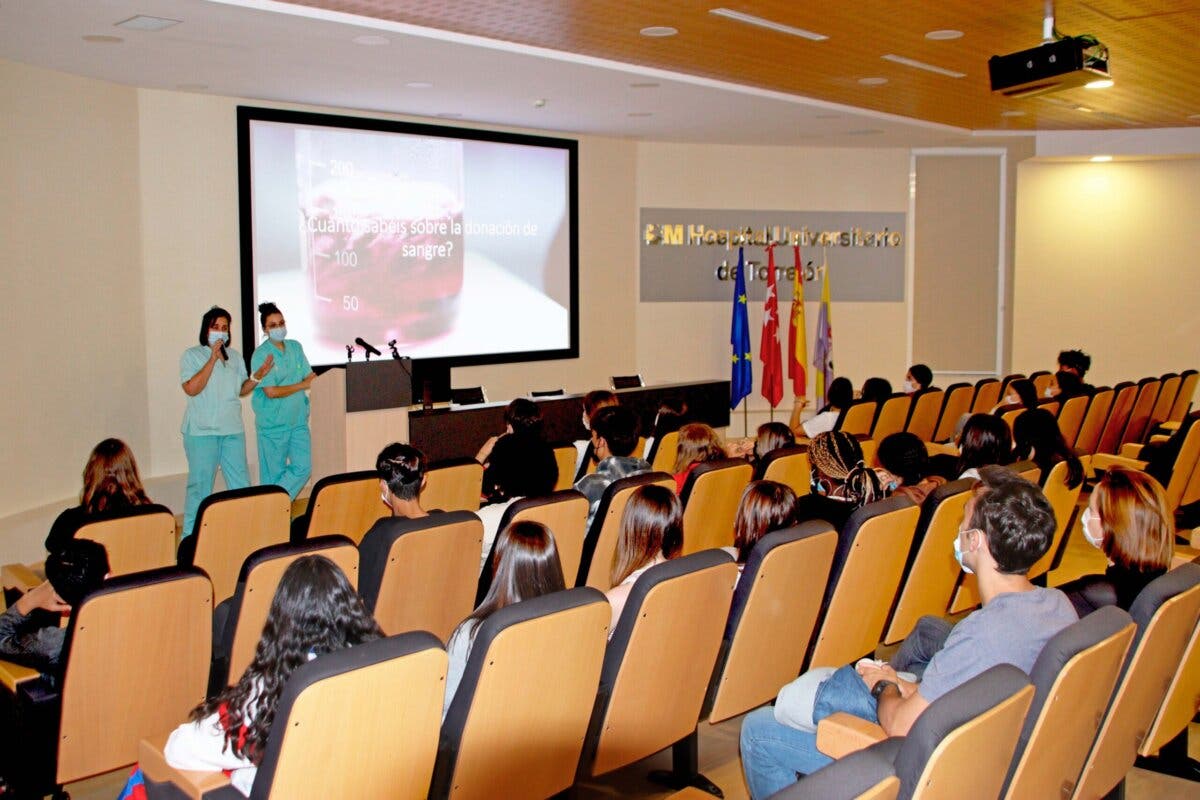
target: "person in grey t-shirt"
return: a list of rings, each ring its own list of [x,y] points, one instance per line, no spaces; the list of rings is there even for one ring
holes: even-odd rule
[[[890,665],[863,661],[857,668],[865,686],[843,689],[847,710],[861,704],[866,689],[875,697],[878,721],[888,736],[904,736],[929,703],[994,665],[1009,662],[1028,672],[1048,639],[1077,619],[1073,606],[1060,590],[1035,587],[1027,578],[1027,571],[1049,548],[1056,525],[1053,511],[1041,490],[1004,467],[981,467],[980,482],[964,510],[964,523],[955,541],[955,555],[964,569],[976,575],[983,607],[953,627],[935,618],[924,617],[912,635],[905,640]],[[765,707],[746,716],[741,731],[741,751],[744,771],[752,799],[760,800],[795,782],[797,773],[808,774],[833,760],[817,749],[812,707],[823,676],[814,669],[782,689],[774,707]],[[897,670],[923,674],[918,682],[897,675]],[[823,704],[831,699],[823,693]]]

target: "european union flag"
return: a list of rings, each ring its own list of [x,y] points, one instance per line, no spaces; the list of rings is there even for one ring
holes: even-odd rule
[[[741,401],[752,392],[752,358],[748,317],[748,302],[744,272],[744,260],[743,249],[739,247],[739,258],[737,268],[732,308],[731,339],[731,409],[735,409]]]

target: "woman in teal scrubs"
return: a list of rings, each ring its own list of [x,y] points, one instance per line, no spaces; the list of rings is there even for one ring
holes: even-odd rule
[[[180,361],[180,377],[183,390],[188,397],[182,428],[183,440],[189,467],[182,536],[192,534],[197,508],[204,497],[211,493],[218,465],[228,489],[244,488],[249,485],[240,397],[247,395],[262,378],[270,372],[272,364],[269,359],[257,368],[254,375],[249,377],[242,356],[227,345],[230,340],[230,313],[216,305],[203,315],[198,345],[185,350]]]
[[[264,364],[273,362],[273,366],[253,392],[251,403],[255,413],[259,464],[260,484],[282,486],[294,501],[311,476],[311,440],[309,428],[309,400],[307,392],[315,375],[299,342],[288,339],[284,317],[276,305],[270,302],[259,304],[260,320],[267,340],[256,348],[251,359],[251,369],[258,370]]]

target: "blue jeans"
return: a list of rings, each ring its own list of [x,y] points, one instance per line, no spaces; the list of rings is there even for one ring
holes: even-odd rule
[[[259,459],[259,476],[261,485],[279,485],[287,491],[291,499],[295,499],[306,484],[311,474],[311,439],[308,425],[303,425],[290,428],[257,431],[257,440]]]
[[[221,469],[227,489],[245,488],[250,485],[246,458],[244,434],[217,436],[195,436],[184,434],[183,441],[189,467],[184,512],[182,536],[186,537],[193,533],[196,512],[201,501],[211,493],[217,469]]]
[[[823,754],[817,749],[815,728],[810,730],[795,728],[776,721],[773,707],[767,706],[751,712],[743,721],[740,737],[740,747],[744,774],[752,800],[761,800],[797,782],[797,773],[807,775],[832,762],[832,758]]]

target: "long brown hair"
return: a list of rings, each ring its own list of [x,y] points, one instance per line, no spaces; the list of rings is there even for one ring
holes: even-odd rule
[[[526,520],[512,523],[500,534],[492,564],[493,577],[490,589],[483,600],[467,619],[481,622],[494,612],[511,604],[565,589],[562,567],[553,535],[544,524]],[[471,634],[478,630],[477,624]]]
[[[132,451],[122,440],[108,437],[94,447],[82,473],[83,487],[80,497],[80,503],[88,515],[151,503],[144,490]]]
[[[678,432],[677,453],[673,471],[678,474],[694,463],[710,461],[724,458],[725,454],[720,439],[713,428],[703,423],[691,423],[681,427]]]
[[[679,500],[673,491],[662,486],[650,484],[639,487],[631,494],[623,513],[619,537],[610,577],[612,586],[618,585],[636,570],[652,563],[660,554],[669,559],[677,556],[683,544],[682,508]]]
[[[1101,521],[1103,533],[1102,551],[1117,566],[1136,571],[1147,572],[1169,568],[1173,555],[1175,531],[1173,515],[1167,504],[1164,489],[1158,481],[1142,472],[1114,465],[1103,475],[1095,490],[1098,514]]]
[[[787,527],[794,523],[797,511],[797,498],[791,487],[774,481],[760,480],[749,483],[742,496],[734,526],[734,544],[738,551],[738,563],[746,563],[751,551],[758,540],[768,533]]]

